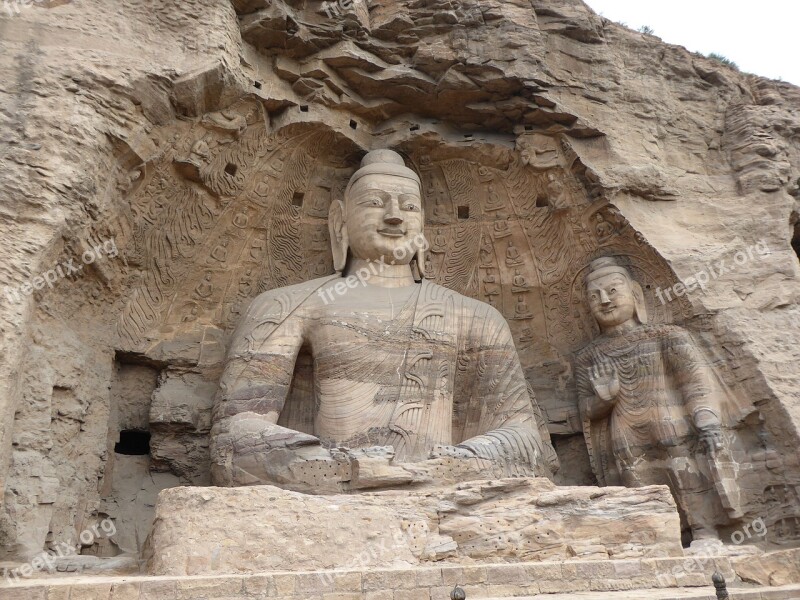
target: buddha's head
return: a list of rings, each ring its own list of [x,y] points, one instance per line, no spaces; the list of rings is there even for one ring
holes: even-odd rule
[[[628,270],[622,266],[612,257],[602,257],[591,262],[586,279],[586,290],[591,311],[601,330],[604,331],[628,323],[645,323],[647,319],[643,293],[641,287],[631,276]]]
[[[424,219],[421,194],[420,179],[414,171],[406,167],[402,157],[392,150],[376,150],[368,153],[363,159],[360,168],[352,175],[344,194],[344,200],[335,200],[332,204],[329,216],[329,222],[335,270],[344,271],[349,253],[355,258],[400,265],[409,264],[414,260],[421,271],[424,262],[423,250],[425,246],[422,234]]]

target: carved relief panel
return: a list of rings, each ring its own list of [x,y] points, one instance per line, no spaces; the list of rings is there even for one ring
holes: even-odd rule
[[[121,347],[145,353],[168,339],[206,339],[197,332],[210,330],[215,340],[230,333],[251,298],[263,291],[333,273],[326,217],[332,200],[339,198],[362,153],[352,142],[320,125],[295,124],[270,134],[267,117],[258,103],[245,100],[230,108],[182,125],[157,161],[146,166],[138,186],[130,195],[131,210],[126,228],[133,233],[124,251],[141,275],[133,284],[118,329]],[[689,313],[685,301],[657,307],[651,288],[672,284],[674,277],[666,264],[612,206],[600,200],[592,202],[582,166],[567,145],[555,137],[527,133],[518,139],[516,151],[504,148],[478,152],[470,148],[430,147],[411,141],[400,148],[422,179],[429,250],[425,259],[426,276],[437,283],[486,302],[498,309],[508,320],[528,378],[555,434],[579,432],[569,355],[592,337],[593,319],[584,309],[580,289],[581,269],[594,257],[609,250],[632,257],[637,276],[642,276],[654,321],[678,322]],[[193,360],[213,361],[214,357],[193,356]]]

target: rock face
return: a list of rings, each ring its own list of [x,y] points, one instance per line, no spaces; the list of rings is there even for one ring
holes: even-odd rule
[[[383,568],[455,563],[540,561],[576,558],[593,559],[681,556],[679,528],[673,499],[662,485],[629,490],[624,488],[557,487],[544,478],[521,478],[469,483],[430,492],[382,492],[345,496],[310,496],[265,485],[232,489],[179,487],[161,492],[150,547],[150,573],[158,575],[187,575],[284,571],[308,571],[341,568]]]
[[[732,562],[738,576],[744,581],[764,585],[775,586],[786,585],[790,583],[797,583],[800,579],[800,551],[795,549],[772,552],[763,555],[740,558]]]
[[[584,300],[583,274],[591,259],[621,255],[641,286],[652,324],[682,326],[695,337],[721,381],[756,408],[738,432],[744,438],[737,474],[749,500],[742,522],[762,517],[771,542],[794,543],[800,536],[799,373],[800,89],[751,76],[600,18],[578,0],[358,1],[345,3],[245,0],[143,1],[115,3],[87,0],[28,4],[0,17],[0,47],[3,214],[0,392],[0,479],[5,491],[0,532],[7,558],[24,558],[77,536],[108,516],[119,525],[114,540],[81,548],[102,556],[141,551],[158,491],[179,485],[202,486],[210,483],[209,436],[212,404],[232,331],[250,300],[262,292],[334,273],[326,217],[364,153],[377,147],[398,150],[421,179],[431,249],[426,266],[434,283],[491,304],[508,320],[522,369],[540,404],[562,466],[559,484],[595,484],[583,438],[572,358],[598,333]],[[311,357],[299,352],[290,399],[313,398]],[[682,286],[702,272],[704,286]],[[674,291],[664,302],[656,291]]]

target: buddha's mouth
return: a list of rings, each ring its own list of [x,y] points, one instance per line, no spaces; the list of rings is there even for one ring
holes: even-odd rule
[[[378,229],[378,233],[390,237],[402,237],[405,235],[405,231],[400,228],[387,227],[387,228]]]

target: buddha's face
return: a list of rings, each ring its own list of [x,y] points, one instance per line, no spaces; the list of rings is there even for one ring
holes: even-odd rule
[[[625,323],[634,318],[636,308],[633,290],[627,277],[619,273],[610,273],[593,280],[587,284],[587,292],[591,311],[602,330]]]
[[[370,174],[361,178],[352,186],[345,201],[347,235],[351,252],[355,258],[378,261],[382,259],[388,264],[408,264],[416,253],[418,244],[422,239],[423,218],[419,186],[412,180],[404,177],[380,174]]]

